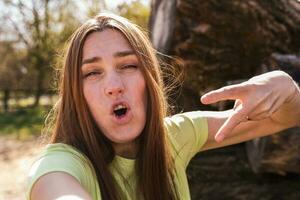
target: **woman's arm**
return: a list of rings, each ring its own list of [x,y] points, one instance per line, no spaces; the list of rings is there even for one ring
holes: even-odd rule
[[[33,186],[31,193],[31,200],[72,200],[92,200],[91,196],[89,195],[76,179],[72,176],[66,173],[62,172],[53,172],[45,175],[38,179],[38,180]]]
[[[202,150],[216,148],[245,141],[255,138],[275,133],[287,128],[300,125],[300,92],[299,88],[289,75],[281,71],[274,71],[254,77],[248,81],[240,84],[229,86],[210,92],[202,97],[201,101],[206,104],[213,103],[224,100],[236,100],[233,110],[218,112],[205,112],[205,116],[207,117],[209,133],[208,139]]]

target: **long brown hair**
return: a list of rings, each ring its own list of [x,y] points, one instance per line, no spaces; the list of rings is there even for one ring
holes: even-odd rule
[[[171,155],[166,133],[164,127],[163,120],[167,113],[167,102],[166,102],[160,66],[150,42],[147,36],[136,26],[124,18],[111,14],[100,14],[84,23],[72,36],[66,52],[60,80],[59,95],[59,102],[55,108],[55,116],[53,133],[51,137],[51,143],[55,143],[60,142],[74,146],[87,156],[93,165],[95,170],[101,191],[102,199],[116,200],[122,198],[117,183],[109,170],[108,165],[113,160],[115,153],[110,141],[102,134],[91,114],[89,110],[83,94],[81,72],[83,46],[86,39],[91,32],[100,31],[110,28],[120,31],[127,39],[136,53],[141,65],[142,71],[146,82],[148,94],[148,103],[146,123],[143,132],[140,137],[140,147],[136,163],[136,167],[139,186],[137,193],[142,196],[146,200],[163,200],[170,199],[174,200],[178,198],[177,191],[173,177],[175,173],[174,163]]]

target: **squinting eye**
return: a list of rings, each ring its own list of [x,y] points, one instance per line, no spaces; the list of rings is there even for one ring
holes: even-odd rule
[[[137,65],[131,64],[127,64],[129,65],[125,65],[121,66],[121,69],[134,69],[138,68]]]
[[[93,77],[92,76],[100,75],[100,72],[90,72],[85,74],[84,73],[83,78]]]

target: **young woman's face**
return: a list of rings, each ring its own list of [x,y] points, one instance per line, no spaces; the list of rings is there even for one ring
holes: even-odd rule
[[[119,31],[111,29],[107,29],[100,32],[95,32],[89,35],[84,43],[83,52],[83,63],[82,67],[83,83],[83,90],[85,99],[92,114],[98,126],[106,137],[115,144],[127,144],[133,142],[141,133],[145,125],[146,120],[147,98],[146,85],[144,77],[141,71],[140,63],[131,46],[123,35]]]

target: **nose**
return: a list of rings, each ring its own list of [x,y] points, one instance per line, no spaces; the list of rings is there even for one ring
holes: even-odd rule
[[[108,75],[106,85],[104,91],[107,96],[113,97],[117,97],[123,94],[124,90],[124,86],[123,81],[121,76],[116,73],[115,73]]]

